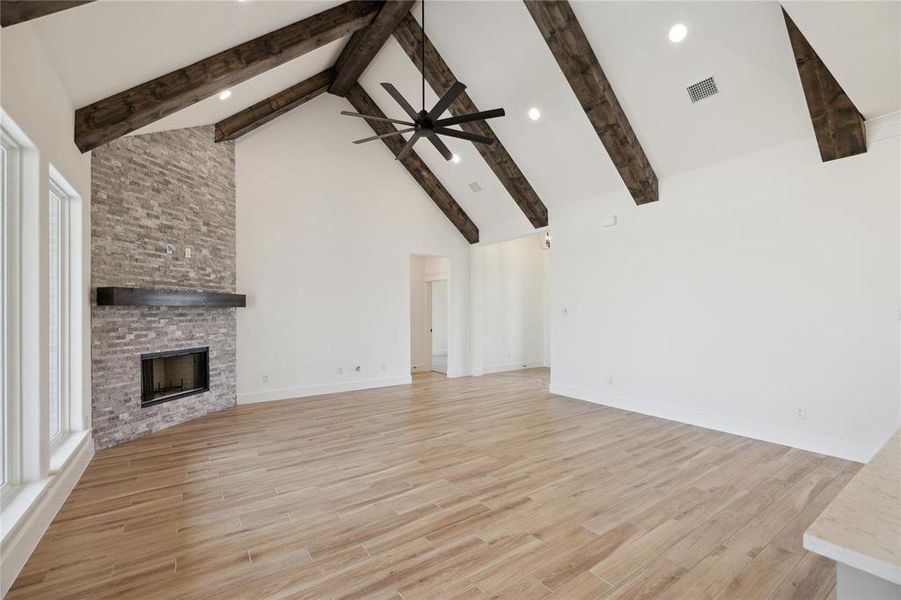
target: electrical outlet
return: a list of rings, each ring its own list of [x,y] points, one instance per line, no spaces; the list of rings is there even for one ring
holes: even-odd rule
[[[362,366],[359,365],[355,366],[354,371],[357,373],[361,373],[362,368],[360,367]]]
[[[185,258],[191,258],[192,254],[192,250],[190,247],[186,247],[184,252],[185,254]]]
[[[269,375],[267,374],[263,374],[262,373],[261,378],[262,383],[268,383],[269,381]]]
[[[562,316],[564,317],[568,317],[570,314],[570,309],[564,307],[561,312]]]
[[[381,363],[381,369],[382,371],[386,371],[387,367],[386,363]]]
[[[343,367],[339,366],[338,368],[337,366],[337,373],[338,375],[342,375],[344,372],[344,371]]]
[[[615,383],[615,377],[611,376],[612,377],[608,377],[608,385],[611,387],[613,387]]]
[[[795,415],[797,419],[801,420],[805,420],[806,418],[806,407],[799,407],[795,409]]]
[[[175,247],[171,244],[167,243],[166,246],[166,254],[169,255],[173,255],[174,253]]]

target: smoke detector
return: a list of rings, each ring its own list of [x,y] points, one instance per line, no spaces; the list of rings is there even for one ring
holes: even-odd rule
[[[707,98],[718,94],[719,90],[716,82],[713,76],[711,76],[687,87],[687,91],[692,103],[696,103]]]

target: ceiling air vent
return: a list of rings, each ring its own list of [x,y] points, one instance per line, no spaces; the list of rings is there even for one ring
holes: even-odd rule
[[[469,183],[469,186],[472,191],[472,192],[476,193],[481,192],[483,188],[481,186],[477,181],[472,181],[474,182]]]
[[[713,77],[711,76],[687,87],[687,90],[692,103],[696,103],[704,99],[719,93],[718,87]]]

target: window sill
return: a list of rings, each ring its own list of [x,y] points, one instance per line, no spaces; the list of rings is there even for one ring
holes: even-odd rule
[[[5,495],[3,505],[0,511],[0,540],[5,541],[10,534],[48,486],[51,479],[47,478],[39,481],[17,484],[4,491]]]
[[[89,436],[90,431],[77,431],[62,434],[60,439],[56,440],[51,454],[49,468],[49,476],[55,475],[61,471],[78,450],[82,444]]]
[[[0,506],[0,541],[7,542],[9,534],[13,533],[54,481],[56,476],[61,472],[82,447],[83,443],[90,438],[90,432],[86,431],[66,433],[51,455],[50,464],[50,471],[47,477],[38,481],[26,482],[15,485],[3,490],[2,506]]]

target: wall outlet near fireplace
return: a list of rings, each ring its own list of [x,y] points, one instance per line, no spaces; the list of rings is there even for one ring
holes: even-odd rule
[[[166,253],[167,255],[171,255],[173,254],[175,249],[173,245],[168,243],[166,245]]]
[[[362,369],[363,368],[359,365],[357,365],[356,367],[355,365],[354,371],[357,373],[361,373]]]
[[[263,374],[262,373],[261,378],[262,383],[269,383],[269,375],[267,374]]]
[[[184,252],[185,256],[185,258],[191,258],[192,254],[192,250],[190,247],[186,247]]]

